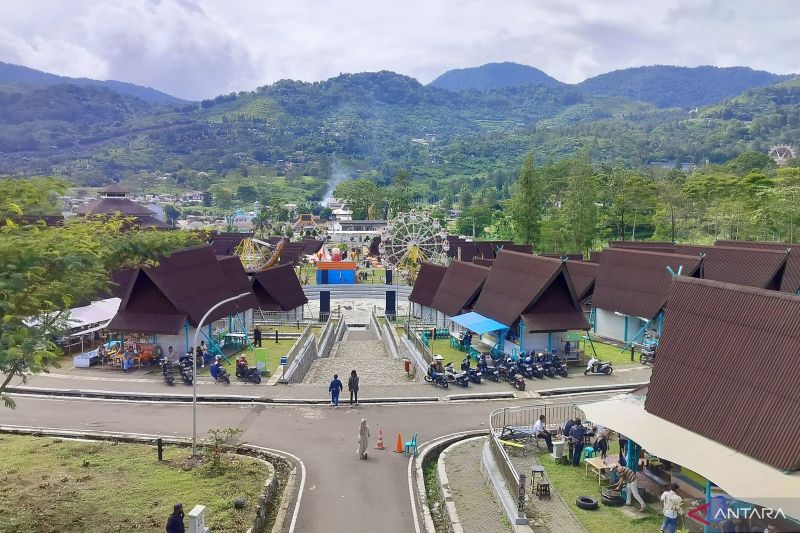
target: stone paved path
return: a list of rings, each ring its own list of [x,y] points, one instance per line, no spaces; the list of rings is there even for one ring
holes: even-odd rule
[[[311,384],[328,384],[334,373],[338,373],[345,386],[351,370],[357,370],[360,380],[360,386],[377,385],[393,385],[409,383],[409,379],[402,367],[402,363],[387,356],[382,342],[374,337],[370,331],[349,330],[344,339],[335,345],[331,357],[315,360],[306,376],[304,383]]]
[[[446,471],[459,519],[465,533],[499,533],[512,531],[508,521],[486,483],[480,469],[481,454],[487,438],[468,440],[450,447],[444,461]]]
[[[577,533],[585,533],[584,529],[551,484],[551,498],[540,499],[530,496],[530,474],[532,466],[540,464],[535,451],[525,456],[515,453],[510,455],[516,469],[529,477],[526,481],[529,498],[526,503],[526,512],[531,521],[531,525],[536,533],[560,533],[564,532]]]

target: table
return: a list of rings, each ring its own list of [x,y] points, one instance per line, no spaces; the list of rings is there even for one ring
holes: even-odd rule
[[[239,347],[243,347],[246,343],[247,338],[247,334],[243,333],[227,333],[224,338],[225,342],[227,346],[230,339],[231,344]]]
[[[610,468],[601,457],[595,457],[591,458],[585,458],[586,472],[587,477],[591,468],[593,474],[598,476],[598,485],[602,487],[602,480],[606,480],[609,479],[609,474],[603,473]]]

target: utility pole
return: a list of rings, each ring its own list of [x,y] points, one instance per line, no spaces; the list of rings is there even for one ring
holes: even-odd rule
[[[472,238],[474,242],[476,234],[475,227],[475,219],[473,216],[472,221]]]

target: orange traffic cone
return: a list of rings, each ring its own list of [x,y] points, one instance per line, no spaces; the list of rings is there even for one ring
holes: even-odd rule
[[[402,438],[400,433],[398,433],[396,449],[395,450],[396,453],[404,453]]]
[[[385,450],[385,448],[382,436],[382,431],[383,430],[379,429],[379,433],[375,449],[381,450]]]

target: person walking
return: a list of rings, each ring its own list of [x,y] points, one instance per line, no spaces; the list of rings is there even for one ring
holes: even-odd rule
[[[610,466],[611,471],[615,472],[619,476],[619,480],[612,488],[612,490],[620,490],[625,484],[627,493],[626,498],[626,505],[632,505],[632,496],[637,500],[640,505],[640,512],[646,512],[646,506],[638,490],[637,473],[629,468],[616,464],[610,465]]]
[[[348,380],[348,389],[350,393],[350,406],[358,405],[359,378],[355,369],[351,371],[351,374]]]
[[[185,533],[185,526],[183,521],[184,517],[183,507],[181,503],[178,503],[174,505],[172,514],[168,518],[166,525],[166,533]]]
[[[254,330],[253,331],[253,341],[254,347],[262,347],[262,333],[259,327],[260,326],[255,326]]]
[[[662,533],[675,533],[678,524],[677,519],[683,500],[676,492],[679,487],[676,483],[672,483],[669,490],[662,493],[660,499],[663,503],[663,508],[662,513],[664,518],[663,519],[660,531]]]
[[[334,374],[333,380],[329,383],[329,391],[331,395],[331,405],[338,408],[339,398],[339,393],[343,390],[343,386],[342,382],[338,379],[338,374]]]
[[[362,418],[360,423],[358,435],[358,445],[357,454],[360,459],[367,459],[367,449],[369,441],[370,435],[369,428],[366,419]]]

